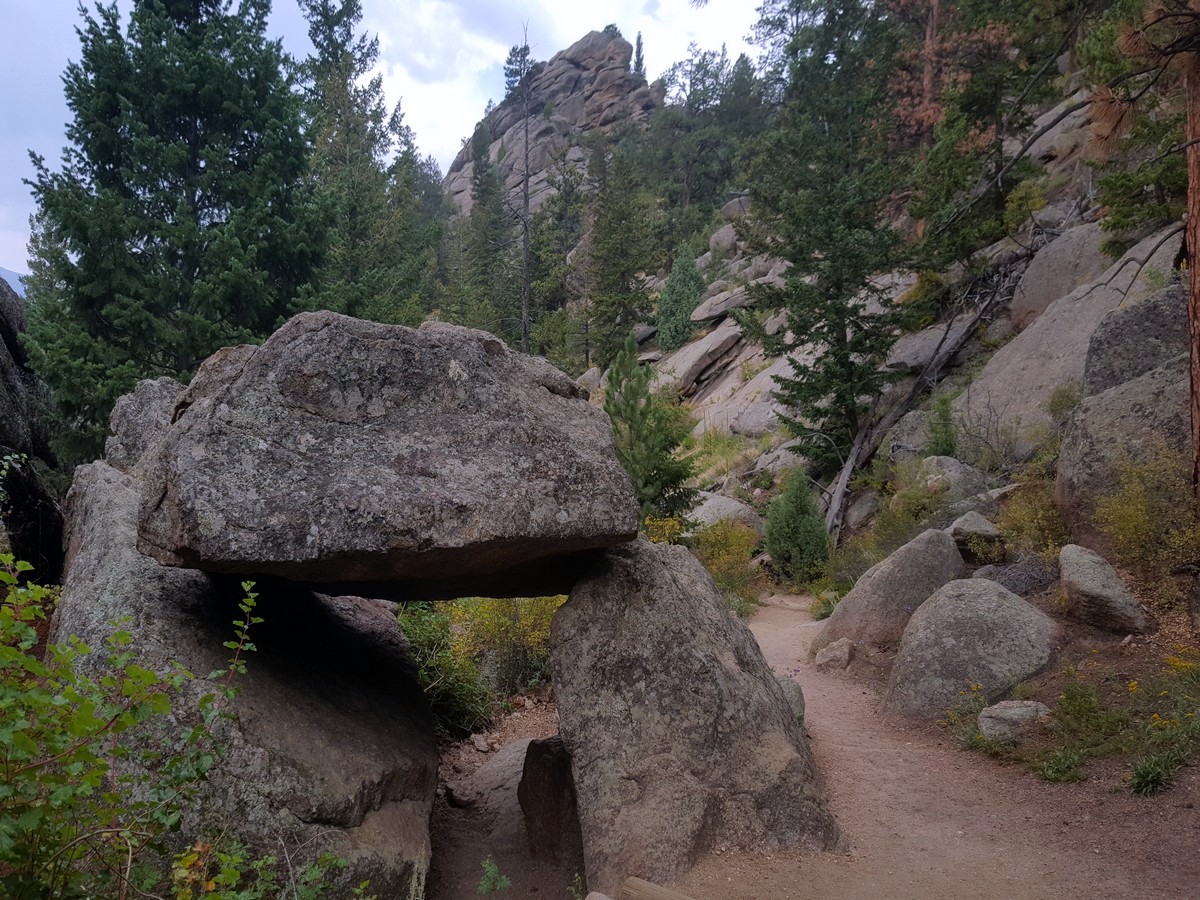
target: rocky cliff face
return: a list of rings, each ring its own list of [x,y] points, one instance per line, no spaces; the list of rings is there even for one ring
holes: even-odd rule
[[[594,31],[534,70],[532,84],[529,121],[531,194],[531,208],[536,209],[553,191],[547,179],[556,155],[566,148],[566,159],[582,168],[588,156],[580,141],[591,132],[616,133],[627,127],[644,127],[651,112],[662,105],[664,92],[661,84],[648,85],[630,70],[632,47],[627,41]],[[524,118],[520,104],[506,102],[499,105],[482,123],[490,135],[489,158],[500,168],[507,190],[514,195],[520,191],[523,163]],[[471,186],[474,164],[470,142],[453,161],[446,178],[446,191],[462,214],[469,214],[472,205]]]
[[[34,459],[53,464],[46,428],[38,419],[38,384],[27,367],[27,354],[20,338],[25,328],[24,302],[5,280],[0,277],[0,457],[10,457],[0,484],[0,538],[6,531],[10,548],[17,557],[32,563],[41,579],[57,578],[62,558],[61,547],[62,521],[56,498],[35,467]]]

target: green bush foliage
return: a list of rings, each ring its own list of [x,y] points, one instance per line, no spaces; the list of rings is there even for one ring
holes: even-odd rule
[[[400,627],[409,641],[418,672],[418,679],[429,700],[438,729],[445,734],[456,737],[465,736],[487,725],[491,717],[492,696],[483,681],[478,665],[470,656],[455,651],[450,604],[435,602],[413,602],[403,604],[398,608],[397,616]]]
[[[450,603],[450,619],[453,626],[452,647],[457,658],[473,660],[483,674],[484,681],[502,698],[536,687],[549,679],[549,639],[551,623],[555,612],[566,600],[565,595],[538,598],[467,598]]]
[[[643,517],[668,518],[685,515],[694,506],[696,491],[687,485],[694,472],[693,460],[685,451],[693,423],[684,408],[650,392],[652,370],[639,365],[637,344],[630,332],[610,371],[604,406],[613,426],[617,456],[632,481]]]
[[[705,566],[733,612],[741,617],[749,617],[757,609],[758,589],[755,576],[750,566],[753,553],[759,542],[757,532],[749,525],[731,520],[722,520],[700,529],[691,540],[691,549]]]
[[[1007,497],[1001,510],[993,519],[994,523],[1003,534],[1009,549],[1019,554],[1037,554],[1048,560],[1056,561],[1059,551],[1069,540],[1069,534],[1060,514],[1055,496],[1055,478],[1053,470],[1044,466],[1032,466],[1016,477],[1017,489]]]
[[[765,546],[772,558],[772,565],[783,577],[799,582],[806,582],[820,575],[829,556],[829,538],[826,532],[823,519],[812,497],[806,473],[802,470],[793,470],[788,477],[781,494],[772,501],[768,509],[765,537]]]
[[[1191,493],[1189,462],[1179,453],[1159,447],[1146,462],[1134,462],[1126,458],[1119,467],[1118,484],[1112,492],[1098,500],[1094,520],[1109,543],[1118,563],[1132,572],[1163,601],[1177,600],[1183,589],[1175,572],[1182,563],[1200,560],[1200,530],[1195,521]]]
[[[957,428],[952,409],[953,397],[947,393],[941,393],[934,398],[927,428],[928,437],[925,448],[925,456],[945,456],[954,457],[957,453]]]
[[[38,639],[55,592],[26,580],[31,566],[0,554],[0,725],[0,897],[17,899],[147,896],[169,884],[177,900],[253,900],[280,896],[285,873],[275,856],[258,857],[232,840],[197,841],[191,850],[175,855],[169,872],[162,861],[177,844],[183,812],[196,798],[198,788],[224,755],[213,737],[214,726],[237,696],[236,679],[246,673],[246,655],[255,650],[250,631],[263,620],[254,614],[257,596],[248,582],[232,638],[224,644],[231,654],[226,667],[211,674],[215,688],[200,699],[198,715],[175,707],[175,701],[193,676],[177,666],[161,674],[137,664],[132,635],[117,621],[105,648],[92,648],[74,636],[41,652]],[[346,863],[327,854],[289,869],[298,900],[327,896],[329,878]],[[75,670],[82,658],[103,652],[108,666],[103,675],[91,676]]]
[[[675,350],[688,341],[693,328],[690,315],[696,308],[705,289],[704,280],[696,267],[689,249],[686,245],[674,262],[656,308],[657,342],[660,349],[667,351]]]

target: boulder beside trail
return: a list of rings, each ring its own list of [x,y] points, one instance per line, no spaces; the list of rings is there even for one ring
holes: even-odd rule
[[[1155,464],[1189,466],[1190,446],[1189,389],[1188,362],[1186,354],[1165,365],[1085,399],[1074,412],[1064,435],[1057,468],[1056,503],[1075,543],[1102,548],[1106,542],[1094,519],[1098,500],[1119,488],[1124,465]]]
[[[489,334],[440,323],[427,323],[419,329],[365,322],[326,311],[297,315],[260,346],[223,349],[205,362],[177,404],[169,428],[147,464],[138,548],[165,564],[228,574],[273,575],[342,592],[437,599],[468,595],[537,596],[568,590],[579,568],[608,548],[637,534],[638,506],[628,477],[616,458],[610,424],[602,411],[589,405],[580,386],[542,360],[517,353]]]
[[[849,638],[841,638],[826,646],[815,655],[815,666],[819,671],[828,673],[847,669],[853,657],[854,646]]]
[[[821,632],[809,648],[813,655],[844,637],[852,643],[878,649],[891,649],[897,645],[911,615],[941,586],[963,576],[965,564],[953,538],[944,531],[930,528],[867,571],[848,594],[838,603]]]
[[[752,528],[760,538],[764,534],[765,527],[763,519],[753,507],[738,499],[715,493],[703,491],[698,496],[699,504],[687,517],[697,522],[701,527],[715,524],[722,521],[732,521]]]
[[[1066,598],[1068,615],[1077,620],[1106,630],[1124,634],[1146,632],[1149,628],[1149,621],[1112,566],[1098,554],[1081,546],[1068,544],[1060,550],[1059,562],[1062,589]]]
[[[679,876],[713,845],[774,849],[792,846],[827,849],[840,843],[838,828],[823,803],[806,740],[780,686],[747,627],[731,615],[704,568],[686,549],[639,540],[610,550],[583,577],[553,621],[551,661],[563,740],[571,755],[589,887],[612,894],[630,874],[660,883]]]
[[[251,638],[258,649],[248,658],[229,717],[216,720],[211,734],[225,751],[201,786],[198,805],[185,808],[178,849],[207,834],[226,833],[252,847],[304,846],[313,856],[328,849],[350,863],[339,877],[343,892],[368,879],[373,892],[390,897],[421,896],[430,857],[429,822],[437,779],[438,757],[432,720],[391,605],[377,600],[316,595],[287,583],[261,581]],[[129,648],[140,665],[164,674],[176,663],[198,675],[175,698],[169,724],[127,734],[136,760],[143,750],[174,747],[181,729],[197,721],[199,697],[215,690],[204,674],[225,668],[242,590],[235,579],[215,578],[200,572],[164,566],[135,550],[139,484],[134,477],[99,461],[79,468],[66,503],[68,554],[62,596],[52,619],[51,641],[77,637],[101,651],[120,617],[134,640]],[[96,676],[108,673],[106,653],[95,652],[79,659],[77,669]]]
[[[961,702],[964,694],[975,688],[989,701],[995,701],[1020,682],[1042,670],[1049,662],[1058,630],[1051,618],[1000,585],[982,578],[951,581],[930,597],[910,619],[889,678],[883,705],[884,711],[922,718],[938,718]]]
[[[982,710],[978,717],[979,732],[987,739],[996,743],[1012,743],[1018,741],[1026,730],[1035,723],[1049,718],[1051,710],[1046,705],[1036,701],[1009,701],[997,703]]]

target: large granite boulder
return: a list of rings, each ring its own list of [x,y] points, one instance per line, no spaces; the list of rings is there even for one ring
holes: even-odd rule
[[[1132,380],[1189,352],[1189,339],[1186,292],[1181,285],[1175,285],[1132,305],[1116,309],[1104,318],[1091,338],[1085,364],[1083,393],[1090,396]]]
[[[1046,407],[1054,392],[1062,387],[1083,382],[1090,338],[1108,313],[1120,306],[1135,303],[1156,292],[1149,272],[1170,270],[1179,243],[1169,239],[1163,244],[1165,232],[1158,232],[1139,243],[1095,280],[1053,301],[1024,331],[994,354],[977,378],[954,402],[954,408],[969,437],[998,447],[1010,433],[1053,423]],[[1137,265],[1145,259],[1147,266]]]
[[[431,599],[465,595],[536,596],[569,590],[579,568],[604,548],[634,537],[639,513],[630,481],[616,458],[610,424],[573,381],[541,360],[517,353],[489,334],[435,322],[415,329],[364,322],[328,312],[297,315],[259,347],[230,347],[207,360],[176,404],[172,423],[147,464],[138,548],[163,563],[218,573],[268,575],[327,585],[330,591]]]
[[[1149,630],[1149,621],[1112,566],[1098,554],[1082,546],[1068,544],[1061,549],[1059,557],[1062,590],[1066,600],[1067,613],[1073,618],[1096,627],[1122,634],[1143,633]]]
[[[701,527],[713,525],[723,521],[732,521],[750,527],[761,537],[765,529],[763,519],[752,506],[738,499],[711,492],[701,491],[698,496],[699,505],[687,516]]]
[[[1106,235],[1099,223],[1088,223],[1069,230],[1039,250],[1030,263],[1017,286],[1010,309],[1011,320],[1018,329],[1026,327],[1045,311],[1050,304],[1081,286],[1093,282],[1112,265],[1112,259],[1100,249]]]
[[[1122,466],[1167,460],[1186,467],[1190,448],[1189,381],[1187,356],[1178,357],[1171,363],[1083,400],[1074,412],[1064,436],[1057,470],[1056,501],[1074,543],[1103,548],[1105,541],[1094,521],[1097,500],[1119,488]]]
[[[953,537],[940,529],[931,529],[924,532],[867,571],[848,594],[838,603],[821,632],[810,646],[810,653],[815,656],[822,649],[842,639],[847,639],[855,645],[876,649],[895,649],[910,617],[932,594],[946,583],[963,577],[965,563]]]
[[[634,875],[658,882],[674,879],[713,846],[777,848],[799,845],[821,850],[839,844],[839,831],[823,803],[805,737],[777,681],[749,630],[730,613],[703,567],[686,549],[639,540],[612,550],[583,577],[553,621],[551,661],[563,740],[572,758],[589,887],[615,895],[624,877]]]
[[[428,825],[436,787],[438,757],[432,721],[391,606],[382,601],[316,595],[283,582],[260,583],[256,614],[265,620],[251,629],[257,651],[247,659],[247,673],[235,681],[240,692],[229,708],[234,717],[216,720],[210,732],[225,751],[202,785],[197,805],[187,807],[178,837],[180,848],[208,833],[224,833],[261,852],[303,846],[298,861],[328,849],[350,863],[340,876],[343,892],[369,878],[373,894],[392,897],[421,896],[430,857]],[[224,668],[241,590],[236,581],[163,565],[135,550],[140,489],[135,477],[100,462],[80,467],[66,504],[69,550],[62,596],[52,620],[52,641],[75,637],[101,649],[119,617],[134,640],[129,648],[140,665],[164,674],[176,663],[199,676],[180,691],[167,730],[140,731],[132,740],[134,751],[173,746],[183,728],[197,721],[199,697],[216,689],[204,674]],[[96,675],[106,672],[106,655],[98,652],[80,658],[78,666]]]
[[[926,718],[938,718],[960,703],[964,694],[977,689],[989,703],[998,699],[1017,684],[1042,670],[1049,663],[1057,634],[1055,623],[1038,609],[997,584],[982,578],[951,581],[929,598],[910,619],[889,678],[883,709],[888,712]]]

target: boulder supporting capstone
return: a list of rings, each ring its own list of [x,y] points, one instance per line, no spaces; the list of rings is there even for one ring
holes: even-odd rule
[[[589,887],[614,894],[627,875],[665,882],[687,870],[712,846],[827,849],[840,844],[838,828],[825,807],[805,736],[749,629],[729,612],[703,566],[685,549],[639,540],[610,550],[582,578],[553,622],[551,662],[563,741],[571,756]]]

